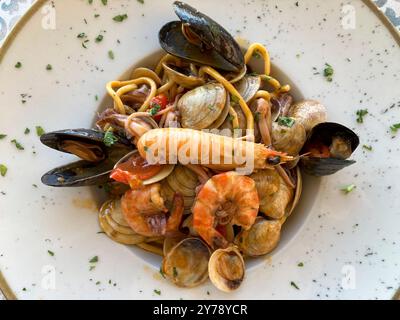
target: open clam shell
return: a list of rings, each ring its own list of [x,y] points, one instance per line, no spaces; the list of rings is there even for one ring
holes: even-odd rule
[[[186,238],[175,245],[164,257],[162,264],[162,270],[167,279],[168,279],[176,285],[180,287],[185,287],[190,288],[195,287],[206,281],[208,277],[208,265],[210,257],[210,249],[203,241],[198,238]]]
[[[231,246],[225,249],[219,249],[215,251],[211,256],[209,263],[209,276],[212,283],[220,290],[226,292],[231,292],[239,288],[244,278],[245,274],[245,264],[242,255],[236,246]]]
[[[235,87],[241,96],[242,96],[246,103],[248,103],[253,99],[257,92],[260,88],[262,83],[261,81],[261,77],[259,76],[245,75],[241,80],[236,83],[235,82]]]
[[[195,76],[191,74],[189,69],[185,70],[187,69],[180,68],[172,64],[163,63],[164,72],[168,76],[169,80],[172,80],[179,85],[183,87],[188,89],[192,89],[194,88],[205,84],[205,80],[202,78]]]
[[[289,117],[292,117],[302,124],[308,134],[312,128],[321,123],[326,122],[327,118],[327,112],[325,106],[319,102],[314,100],[305,100],[297,103],[291,106],[288,112],[287,112]]]

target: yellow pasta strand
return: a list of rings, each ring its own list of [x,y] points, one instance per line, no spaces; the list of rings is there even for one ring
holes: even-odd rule
[[[146,243],[140,243],[135,245],[147,251],[158,255],[163,256],[163,250],[157,246]]]
[[[137,79],[125,81],[112,81],[107,84],[106,89],[110,96],[114,99],[116,111],[121,114],[126,114],[124,105],[121,99],[117,94],[114,89],[116,87],[120,88],[125,86],[134,85],[145,84],[149,85],[151,90],[150,93],[138,111],[141,112],[145,111],[148,109],[150,102],[155,96],[157,92],[157,86],[155,82],[151,79],[146,77],[142,77]],[[128,89],[125,93],[129,91]],[[120,91],[124,92],[124,90]],[[132,88],[134,87],[129,87]]]
[[[270,56],[268,51],[262,44],[258,43],[253,43],[248,49],[245,55],[245,64],[248,64],[252,57],[255,52],[259,53],[263,58],[264,62],[264,73],[269,76],[271,69],[270,60]]]

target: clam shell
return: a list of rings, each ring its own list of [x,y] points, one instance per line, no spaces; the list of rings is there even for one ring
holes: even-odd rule
[[[200,130],[207,128],[215,121],[216,121],[223,111],[226,105],[226,91],[222,84],[216,83],[211,83],[196,88],[188,92],[181,97],[178,102],[177,107],[181,115],[181,124],[183,128],[188,128]]]
[[[162,266],[162,270],[166,277],[177,286],[190,288],[195,287],[206,281],[208,277],[208,264],[210,256],[210,250],[206,244],[201,240],[197,238],[186,238],[174,246],[163,259]]]
[[[249,103],[253,98],[254,97],[261,86],[261,80],[260,76],[256,76],[246,75],[241,80],[236,83],[235,84],[236,89],[246,102],[247,103]]]
[[[219,249],[215,251],[211,256],[208,266],[209,272],[209,277],[212,283],[220,290],[226,292],[231,292],[239,288],[244,278],[245,274],[245,265],[244,260],[240,252],[236,246],[232,246],[225,249]]]
[[[177,68],[169,64],[163,63],[164,72],[166,73],[169,79],[169,80],[173,80],[175,82],[179,85],[185,88],[190,89],[203,85],[204,85],[205,82],[203,78],[196,77],[192,75],[188,75],[181,72],[177,70]]]
[[[327,112],[325,106],[319,102],[314,100],[305,100],[292,105],[289,110],[288,116],[294,118],[303,125],[307,133],[311,131],[312,128],[321,123],[326,122],[327,118]]]

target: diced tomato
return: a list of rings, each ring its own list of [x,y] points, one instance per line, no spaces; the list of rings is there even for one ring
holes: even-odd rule
[[[306,148],[306,152],[310,152],[312,157],[325,158],[329,158],[330,156],[330,152],[329,147],[321,143],[316,143],[312,144],[309,144]]]
[[[111,172],[110,177],[116,181],[126,184],[130,185],[132,189],[136,188],[142,185],[143,180],[149,179],[157,174],[161,169],[161,165],[149,165],[146,160],[142,158],[139,154],[136,154],[127,160],[127,161],[120,164]]]
[[[169,103],[168,98],[165,94],[160,94],[156,96],[150,101],[150,106],[149,111],[152,112],[158,112],[164,109],[165,109],[168,104]],[[153,116],[155,121],[157,121],[161,120],[161,116]]]

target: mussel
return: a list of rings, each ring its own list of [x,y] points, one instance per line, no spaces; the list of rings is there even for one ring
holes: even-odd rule
[[[57,187],[99,185],[109,181],[109,175],[116,162],[133,149],[132,146],[125,138],[114,136],[117,140],[112,145],[108,146],[104,143],[105,133],[99,131],[87,129],[70,129],[47,133],[41,136],[41,142],[47,146],[62,152],[73,154],[84,160],[58,167],[52,170],[42,176],[42,182],[47,185]]]
[[[225,249],[219,249],[215,251],[211,256],[209,263],[209,276],[211,281],[216,287],[222,291],[227,292],[231,292],[239,288],[244,278],[245,274],[245,265],[244,260],[242,255],[237,247],[233,245]]]
[[[196,88],[184,94],[178,101],[177,107],[181,115],[181,124],[183,128],[190,128],[199,130],[209,128],[218,128],[225,120],[229,111],[229,97],[223,85],[216,83],[210,83]]]
[[[210,250],[206,244],[199,238],[186,238],[181,241],[172,248],[164,257],[162,264],[163,275],[177,286],[191,288],[199,285],[208,279],[208,265],[210,257]]]
[[[338,123],[325,122],[314,127],[310,133],[302,152],[306,155],[300,160],[305,173],[316,176],[324,176],[333,174],[342,169],[355,163],[357,161],[351,160],[347,160],[359,145],[359,137],[350,129]]]
[[[164,50],[172,55],[191,61],[231,72],[239,72],[245,67],[244,57],[239,45],[229,33],[220,25],[209,17],[189,5],[179,1],[175,1],[173,7],[180,21],[173,21],[168,23],[162,27],[159,33],[159,41],[161,46]]]
[[[235,243],[239,248],[245,255],[255,257],[264,255],[269,253],[273,251],[279,243],[282,225],[280,221],[276,220],[267,220],[264,218],[259,216],[256,220],[252,227],[248,230],[242,230],[235,238]]]

